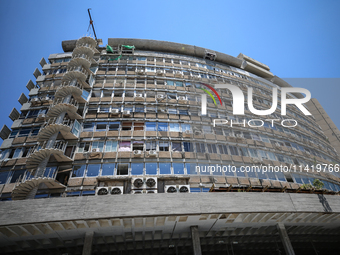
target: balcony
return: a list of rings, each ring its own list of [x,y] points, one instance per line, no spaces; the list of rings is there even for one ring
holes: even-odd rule
[[[54,168],[53,171],[45,169],[43,176],[39,177],[35,177],[28,171],[26,171],[22,177],[19,177],[12,192],[12,200],[22,200],[27,198],[27,197],[33,189],[37,188],[42,183],[44,183],[48,189],[65,188],[67,187],[65,186],[56,180],[57,171]]]
[[[97,43],[95,39],[93,38],[88,36],[84,36],[77,40],[76,44],[76,48],[81,47],[88,47],[95,50],[97,45]]]
[[[72,81],[64,82],[57,88],[55,95],[55,98],[63,98],[69,96],[67,95],[71,95],[80,99],[83,91],[83,87],[80,83],[75,80]],[[77,101],[79,101],[78,99]]]
[[[64,139],[68,140],[77,139],[78,137],[74,134],[72,132],[73,127],[75,121],[70,119],[65,119],[60,123],[56,123],[57,118],[52,118],[45,122],[37,137],[39,142],[47,141],[53,135],[60,132]]]
[[[58,117],[61,113],[66,112],[68,113],[70,119],[82,119],[82,117],[77,113],[78,107],[79,109],[79,104],[76,100],[72,98],[69,102],[64,102],[63,98],[59,98],[59,99],[54,100],[53,104],[50,106],[48,111],[47,116],[49,118],[54,118]]]
[[[26,165],[27,169],[36,169],[43,160],[50,157],[53,153],[54,158],[59,162],[69,162],[74,161],[71,159],[72,155],[66,155],[65,153],[67,149],[67,145],[69,144],[65,141],[57,141],[51,146],[47,146],[47,142],[45,141],[46,142],[38,143],[34,148],[31,153],[26,162]],[[66,153],[69,154],[71,153]]]
[[[81,81],[81,82],[85,82],[87,77],[88,77],[89,73],[85,68],[80,65],[76,66],[71,66],[73,67],[68,66],[67,71],[64,75],[62,79],[64,81],[71,81],[75,79],[77,79]]]
[[[68,67],[78,66],[80,65],[88,69],[91,65],[91,59],[87,54],[81,53],[83,54],[72,54],[72,58],[70,62],[68,63]]]

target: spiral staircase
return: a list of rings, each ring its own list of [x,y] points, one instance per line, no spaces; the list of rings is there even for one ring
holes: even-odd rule
[[[44,172],[51,154],[59,162],[70,162],[74,161],[68,156],[64,154],[67,148],[68,140],[77,139],[78,137],[72,133],[72,129],[76,122],[82,118],[78,111],[79,105],[87,102],[82,96],[83,90],[89,90],[91,87],[87,81],[90,74],[92,74],[90,68],[92,64],[97,64],[93,58],[94,54],[98,52],[96,48],[97,44],[96,40],[91,37],[82,37],[77,41],[76,46],[72,54],[72,58],[67,67],[67,71],[62,78],[62,84],[58,88],[55,93],[53,102],[50,106],[46,116],[46,121],[38,135],[38,143],[33,149],[26,162],[26,167],[29,173],[16,184],[12,192],[12,200],[19,200],[33,198],[40,184],[44,184],[48,188],[66,188],[56,180],[57,170],[53,177],[44,177]],[[60,140],[60,134],[64,140]]]

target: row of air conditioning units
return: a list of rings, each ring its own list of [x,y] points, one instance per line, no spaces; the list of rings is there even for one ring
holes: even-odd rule
[[[164,189],[164,193],[190,193],[190,185],[165,185]]]
[[[155,177],[150,177],[146,178],[132,178],[132,184],[131,188],[134,189],[157,189],[157,178]]]
[[[124,187],[122,186],[111,186],[109,187],[97,187],[96,190],[96,195],[106,195],[110,194],[113,195],[119,195],[123,194]]]
[[[31,103],[44,102],[51,100],[53,100],[53,97],[46,96],[44,97],[37,97],[33,98],[29,101],[31,101]]]

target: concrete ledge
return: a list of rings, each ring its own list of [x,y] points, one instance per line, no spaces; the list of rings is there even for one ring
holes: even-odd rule
[[[251,213],[262,212],[293,212],[340,213],[340,201],[339,196],[308,194],[268,193],[241,193],[206,193],[172,194],[113,195],[86,197],[53,198],[17,201],[9,201],[1,202],[0,213],[0,226],[16,224],[22,224],[70,220],[75,220],[128,217],[135,217],[171,215],[191,215],[229,213],[240,213],[247,212]]]

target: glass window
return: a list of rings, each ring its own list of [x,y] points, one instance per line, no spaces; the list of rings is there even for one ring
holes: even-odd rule
[[[12,158],[18,158],[19,157],[22,150],[22,148],[16,148],[15,150]]]
[[[237,148],[234,146],[229,146],[229,147],[231,154],[231,155],[235,155],[235,156],[239,155],[238,152]]]
[[[156,141],[149,141],[147,142],[146,143],[146,151],[155,150],[157,149],[157,146]]]
[[[171,164],[169,163],[159,163],[160,173],[161,174],[171,174]]]
[[[127,163],[118,163],[117,166],[117,175],[128,175],[129,164]]]
[[[176,83],[176,86],[183,87],[183,82],[178,81],[174,82]]]
[[[170,131],[175,132],[179,132],[180,131],[179,124],[180,123],[170,123]]]
[[[86,132],[90,132],[94,131],[94,123],[84,123],[83,131]]]
[[[131,163],[131,175],[141,175],[143,174],[143,170],[144,164],[142,163]]]
[[[168,131],[168,123],[163,123],[159,122],[158,125],[158,131]]]
[[[18,137],[23,137],[28,136],[29,132],[30,134],[31,128],[23,128],[25,129],[21,129],[19,133]]]
[[[156,131],[156,122],[147,122],[146,125],[146,131]]]
[[[283,173],[281,172],[276,172],[276,175],[279,181],[286,181],[286,179]]]
[[[181,143],[179,142],[172,142],[172,151],[177,151],[181,152],[182,150]]]
[[[89,165],[88,166],[88,167],[86,175],[88,177],[97,176],[99,175],[100,165],[101,164],[91,164]]]
[[[120,122],[110,122],[109,125],[109,131],[118,131],[119,130]]]
[[[184,174],[184,164],[182,163],[173,163],[174,174]]]
[[[7,181],[7,177],[8,179],[9,172],[8,171],[6,172],[1,172],[0,175],[0,184],[5,184]]]
[[[96,141],[92,143],[92,152],[96,152],[100,151],[98,152],[103,152],[104,142],[102,142]]]
[[[251,157],[256,158],[258,157],[257,151],[255,149],[251,148],[248,149],[248,150]]]
[[[105,148],[105,152],[116,152],[117,150],[117,146],[118,142],[116,141],[107,141],[106,144]]]
[[[146,173],[148,175],[156,175],[157,173],[157,163],[145,163]]]
[[[185,165],[187,172],[187,174],[198,174],[196,171],[196,164],[192,163],[186,163]]]
[[[10,135],[9,138],[15,138],[19,131],[20,130],[13,130]]]
[[[187,152],[192,152],[193,151],[192,144],[189,142],[183,142],[184,151]]]
[[[167,79],[166,84],[170,86],[174,86],[174,81],[168,80]]]
[[[189,115],[188,110],[180,109],[179,110],[179,114],[182,115]]]
[[[247,176],[251,178],[256,178],[256,174],[254,170],[253,172],[252,170],[248,172],[247,171]]]
[[[84,175],[85,165],[77,165],[73,167],[73,169],[71,177],[83,177]]]
[[[48,177],[53,178],[54,176],[55,170],[56,172],[57,167],[46,167],[45,171],[44,172],[44,177]]]
[[[40,130],[40,127],[36,127],[38,128],[33,128],[31,134],[31,136],[37,136]]]
[[[82,196],[94,196],[95,194],[95,190],[91,190],[87,191],[82,191]]]
[[[13,171],[12,177],[10,183],[15,183],[17,180],[22,179],[26,170],[15,170],[17,171]]]
[[[269,178],[269,179],[274,180],[276,180],[276,177],[274,172],[270,171],[268,171],[267,174]]]
[[[159,151],[169,151],[169,143],[167,142],[159,142]]]
[[[239,148],[242,156],[247,156],[248,157],[249,156],[247,148],[243,147],[241,147]]]
[[[191,128],[190,124],[181,124],[182,132],[189,131],[191,130]]]
[[[241,172],[241,171],[240,167],[237,167],[236,170],[236,175],[239,177],[245,177],[245,172]]]
[[[96,131],[106,131],[106,129],[107,123],[105,122],[97,122],[96,125]]]
[[[103,176],[112,175],[114,174],[115,164],[103,164],[102,167],[102,171],[101,175]]]
[[[265,172],[261,171],[259,171],[258,174],[258,178],[261,179],[268,179],[268,178]]]

